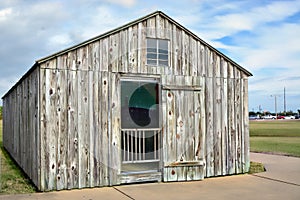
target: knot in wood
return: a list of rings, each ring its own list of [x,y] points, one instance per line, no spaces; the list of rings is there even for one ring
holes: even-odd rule
[[[50,88],[49,93],[49,95],[52,95],[54,93],[52,88]]]
[[[171,173],[171,175],[175,175],[175,170],[172,170]]]
[[[179,126],[182,127],[183,127],[184,124],[182,120],[179,122]]]

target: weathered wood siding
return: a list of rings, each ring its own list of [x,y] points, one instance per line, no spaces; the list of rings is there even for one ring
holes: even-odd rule
[[[203,98],[204,96],[200,89],[203,87],[203,78],[195,76],[171,76],[163,76],[162,81],[162,85],[163,89],[162,94],[163,116],[162,115],[163,123],[163,144],[165,144],[163,148],[164,156],[163,164],[164,168],[164,181],[175,181],[200,180],[204,178],[203,168],[204,154],[201,149],[204,145],[204,141],[202,136],[204,133],[204,129],[202,121],[206,121],[201,114],[204,109],[204,103]]]
[[[39,71],[36,69],[23,79],[13,91],[3,99],[3,144],[5,148],[24,171],[31,179],[35,185],[39,185],[39,167],[40,163],[39,156],[39,139],[40,141],[39,132],[39,102],[38,98],[39,90]]]
[[[4,145],[25,171],[34,181],[40,190],[55,190],[112,185],[120,184],[120,139],[120,77],[125,75],[158,77],[162,86],[161,102],[163,152],[162,169],[163,181],[199,180],[208,177],[247,172],[249,168],[248,93],[248,75],[234,63],[178,24],[161,15],[157,14],[104,36],[40,61],[38,68],[13,89],[4,99]],[[169,67],[146,65],[146,38],[157,38],[169,40]]]
[[[78,188],[100,186],[106,186],[111,184],[109,179],[110,167],[109,140],[111,137],[111,111],[117,108],[112,106],[110,97],[112,94],[109,89],[111,83],[110,79],[113,75],[111,73],[99,71],[99,60],[98,54],[93,51],[88,51],[88,48],[82,48],[45,63],[41,65],[41,100],[41,113],[43,113],[41,128],[42,169],[43,175],[41,181],[41,186],[42,190],[57,190],[71,188]],[[99,48],[99,42],[89,47]],[[120,121],[116,119],[112,123]]]

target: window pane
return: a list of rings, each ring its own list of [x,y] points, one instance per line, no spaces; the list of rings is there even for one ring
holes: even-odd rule
[[[157,49],[157,40],[155,39],[147,39],[147,48],[152,48]]]
[[[168,54],[168,50],[159,49],[159,51],[158,49],[159,53]]]
[[[145,128],[143,127],[152,128],[159,128],[159,87],[157,83],[153,83],[138,81],[121,81],[121,122],[122,128]]]
[[[157,54],[149,54],[151,53],[147,54],[147,59],[157,59]]]
[[[157,49],[155,48],[147,48],[147,52],[156,53],[157,53]]]
[[[163,60],[168,60],[168,55],[166,54],[159,54],[159,55],[158,59]]]
[[[155,59],[156,60],[151,59],[147,59],[147,64],[153,65],[157,65],[157,60]]]
[[[159,65],[166,66],[168,66],[168,61],[160,60],[159,61]]]
[[[168,50],[168,41],[166,40],[159,40],[159,49]]]

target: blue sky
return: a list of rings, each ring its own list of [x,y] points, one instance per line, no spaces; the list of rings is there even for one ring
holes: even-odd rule
[[[161,10],[204,40],[253,73],[254,76],[249,78],[249,111],[258,110],[259,106],[264,110],[274,112],[274,98],[270,95],[278,95],[278,111],[283,111],[283,89],[286,88],[287,110],[297,111],[300,107],[300,0],[165,0],[65,0],[1,0],[0,5],[0,69],[0,96],[4,95],[25,72],[33,65],[36,60],[101,34],[157,10]]]

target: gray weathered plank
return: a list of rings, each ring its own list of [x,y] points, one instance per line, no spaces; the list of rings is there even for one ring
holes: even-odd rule
[[[221,77],[220,70],[220,57],[218,56],[214,53],[213,55],[214,63],[214,83],[213,90],[214,95],[213,108],[214,115],[213,113],[214,125],[214,175],[217,176],[221,175],[222,165],[222,142],[221,144],[222,139],[222,137],[221,139],[222,133],[221,124],[222,120],[220,120],[220,116],[222,116],[222,112],[226,112],[222,110],[221,101],[222,103],[221,94],[221,80],[220,75]]]
[[[101,134],[100,139],[101,137],[101,142],[100,146],[101,146],[100,158],[103,158],[100,162],[101,167],[100,168],[100,175],[101,179],[100,182],[101,186],[108,186],[109,184],[109,161],[108,163],[109,157],[108,159],[109,153],[108,149],[109,145],[109,137],[108,122],[109,102],[109,76],[107,72],[102,72],[101,75],[101,85],[98,86],[101,87]]]
[[[68,173],[67,178],[67,188],[69,189],[74,188],[78,188],[78,169],[79,171],[78,164],[78,150],[79,152],[78,145],[78,94],[77,90],[78,86],[78,71],[73,70],[69,71],[67,81],[68,88],[67,93],[68,98],[67,102],[68,108],[68,131],[67,129],[68,135],[68,147],[67,154],[68,160],[67,164],[68,168],[67,169]],[[76,51],[68,53],[68,66],[74,69],[76,65]]]
[[[121,125],[120,112],[121,114],[120,95],[120,79],[118,74],[111,73],[110,76],[111,86],[110,90],[111,102],[110,108],[111,110],[111,141],[109,141],[110,149],[111,150],[110,155],[110,184],[112,185],[116,185],[120,184],[119,175],[121,172],[121,137],[120,139],[121,134],[121,130],[120,129]]]
[[[207,48],[206,49],[204,49],[208,52],[206,54],[208,58],[207,59],[207,71],[205,96],[206,106],[206,137],[206,175],[207,177],[214,176],[214,123],[213,108],[213,104],[214,100],[213,95],[214,95],[213,88],[214,81],[213,76],[213,55],[211,51]]]
[[[235,171],[236,149],[235,143],[236,137],[236,129],[235,110],[236,112],[235,106],[235,102],[234,83],[234,69],[233,67],[230,63],[228,66],[228,114],[228,127],[229,131],[228,140],[228,174],[232,174],[236,172]]]
[[[222,134],[221,140],[222,146],[222,175],[226,175],[228,170],[228,133],[229,135],[228,128],[228,90],[227,85],[228,87],[227,80],[227,61],[225,61],[222,57],[221,62],[221,77],[222,75],[221,84],[221,97],[222,101],[221,105],[222,109],[222,114],[221,118],[222,120],[221,124]]]

